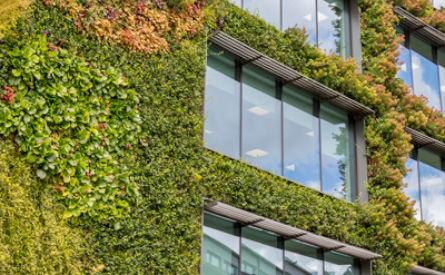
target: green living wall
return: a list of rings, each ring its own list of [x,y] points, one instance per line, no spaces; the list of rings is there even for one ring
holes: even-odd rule
[[[363,74],[358,74],[354,61],[324,55],[309,45],[305,33],[297,29],[283,33],[225,1],[156,1],[152,3],[125,1],[75,1],[37,0],[31,7],[31,12],[17,22],[0,42],[0,86],[3,90],[1,108],[22,111],[6,116],[14,126],[21,125],[30,109],[17,103],[40,96],[56,84],[40,82],[49,75],[48,66],[65,69],[67,80],[63,86],[81,91],[79,96],[60,94],[61,101],[47,100],[36,111],[50,130],[37,126],[30,127],[32,132],[46,137],[45,142],[29,141],[31,148],[22,146],[20,128],[0,124],[2,137],[16,144],[15,158],[25,161],[36,174],[31,185],[39,188],[53,186],[56,230],[83,231],[75,249],[73,245],[58,265],[68,274],[79,272],[101,274],[194,274],[198,272],[201,235],[201,214],[204,198],[218,200],[272,219],[380,253],[385,258],[374,261],[374,274],[406,274],[411,266],[418,264],[445,271],[445,258],[442,253],[445,243],[443,230],[415,220],[412,204],[402,192],[405,161],[411,148],[409,137],[402,129],[406,125],[442,140],[445,136],[443,115],[429,109],[421,99],[409,95],[408,88],[395,78],[398,41],[393,25],[397,23],[390,4],[382,0],[361,0],[362,20]],[[365,205],[345,203],[203,148],[202,136],[205,59],[208,38],[218,28],[252,47],[326,85],[374,109],[376,114],[367,118],[366,131],[370,203]],[[46,105],[68,104],[68,108],[77,108],[81,102],[90,119],[75,116],[65,128],[53,118],[53,113],[44,111]],[[109,125],[123,116],[122,106],[130,105],[131,125],[114,134]],[[16,69],[27,64],[28,58],[37,72],[46,77],[27,77]],[[29,274],[26,270],[13,272],[14,263],[6,262],[7,273]],[[40,58],[36,60],[25,52],[26,47],[34,48]],[[97,103],[98,112],[93,108],[94,98],[110,100],[107,104]],[[0,239],[0,249],[5,248],[9,254],[12,250],[6,240]],[[11,61],[19,55],[25,60],[17,66]],[[71,148],[64,156],[62,137]],[[420,8],[432,13],[431,6],[421,2]],[[118,91],[117,95],[107,95],[101,88]],[[51,272],[41,269],[32,274],[47,274]],[[64,164],[63,159],[72,159],[71,154],[76,162]],[[51,270],[51,260],[43,265]],[[35,242],[28,247],[37,247],[41,243]],[[39,249],[34,255],[44,255]],[[82,169],[81,160],[88,164]]]

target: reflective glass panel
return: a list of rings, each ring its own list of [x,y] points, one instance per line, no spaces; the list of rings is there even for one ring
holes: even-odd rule
[[[427,222],[432,222],[434,225],[445,226],[445,173],[441,169],[441,160],[440,156],[426,150],[419,149],[419,171],[421,187],[422,211],[422,217]]]
[[[299,28],[305,28],[308,34],[308,38],[311,44],[317,43],[317,32],[316,1],[298,0],[283,0],[283,30],[297,26]]]
[[[240,7],[242,7],[242,1],[240,0],[231,0],[229,1]]]
[[[445,7],[445,0],[434,0],[433,2],[434,6],[436,9],[440,9],[441,7]]]
[[[227,219],[222,218],[205,212],[204,217],[204,228],[203,226],[204,235],[202,249],[202,275],[238,275],[239,266],[239,246],[240,238],[237,233],[239,230],[237,224]]]
[[[313,99],[303,94],[296,88],[285,86],[283,90],[283,113],[284,119],[283,123],[284,133],[284,175],[285,177],[316,189],[320,190],[320,171],[319,128],[318,119],[314,114],[314,104]]]
[[[250,163],[264,169],[280,175],[282,174],[281,145],[281,101],[276,98],[276,88],[274,79],[266,74],[251,67],[244,67],[242,79],[243,83],[242,120],[242,138],[243,158],[247,158]]]
[[[407,172],[407,174],[404,179],[404,181],[407,185],[408,186],[404,189],[404,193],[411,199],[416,201],[414,207],[415,208],[417,212],[415,217],[419,220],[421,219],[420,200],[419,178],[418,171],[418,165],[417,160],[411,159],[413,158],[408,158],[408,159],[405,165],[407,169],[411,169],[411,171]]]
[[[439,50],[438,53],[439,74],[440,84],[440,89],[442,104],[442,112],[445,112],[445,53],[443,50]]]
[[[240,148],[240,83],[235,80],[235,60],[225,55],[217,55],[216,50],[210,50],[207,60],[206,83],[206,94],[205,113],[206,117],[204,131],[204,139],[206,147],[217,150],[222,153],[236,158],[240,158],[239,146]]]
[[[261,18],[266,19],[264,20],[280,29],[280,0],[244,0],[244,9],[247,9],[251,13],[258,11]]]
[[[327,275],[355,275],[354,265],[354,261],[352,257],[351,257],[333,252],[328,252],[324,254],[325,264],[325,270],[324,274]]]
[[[323,263],[319,256],[318,250],[316,247],[299,242],[295,240],[289,240],[285,242],[285,275],[322,275]]]
[[[242,229],[242,239],[241,270],[243,275],[282,275],[283,269],[283,249],[278,248],[279,240],[279,236],[269,232],[250,227],[246,227]]]
[[[437,108],[437,109],[441,110],[441,103],[440,99],[438,67],[433,61],[433,50],[431,46],[415,36],[410,36],[411,44],[413,84],[413,90],[416,95],[423,95],[428,98],[428,106]]]
[[[399,50],[401,54],[399,57],[399,64],[398,68],[399,68],[398,72],[396,76],[402,79],[406,85],[409,85],[412,89],[412,78],[411,63],[411,59],[410,50],[406,47],[406,43],[402,42],[404,43],[401,43],[398,49]],[[396,27],[396,31],[397,31],[399,36],[402,36],[404,33],[403,29]]]
[[[350,175],[350,161],[348,123],[348,117],[345,113],[338,110],[333,107],[326,105],[321,105],[321,142],[322,164],[322,191],[340,198],[345,198],[348,200],[352,200],[351,196]]]
[[[318,38],[319,48],[329,53],[330,51],[334,50],[337,55],[345,55],[345,49],[346,45],[345,40],[345,14],[344,1],[340,0],[317,0],[318,12],[317,11],[318,31]]]

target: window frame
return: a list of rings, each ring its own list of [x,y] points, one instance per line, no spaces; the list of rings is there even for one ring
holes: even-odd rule
[[[315,102],[319,102],[318,105],[325,104],[331,105],[348,114],[349,120],[349,144],[350,160],[351,180],[350,187],[351,189],[350,200],[353,201],[358,197],[361,202],[366,202],[368,199],[367,192],[364,184],[367,180],[366,150],[366,146],[363,134],[365,127],[365,116],[374,112],[374,111],[363,105],[321,84],[256,51],[222,32],[218,32],[217,35],[213,36],[209,41],[216,50],[222,52],[227,55],[236,60],[235,71],[235,80],[239,81],[240,88],[242,85],[242,68],[247,65],[252,66],[269,75],[275,78],[278,87],[277,92],[280,96],[281,106],[283,106],[283,94],[282,90],[283,85],[291,85],[295,87],[304,94],[314,99]],[[289,181],[296,182],[282,176],[282,171],[278,174],[273,173],[259,167],[257,168]],[[339,198],[316,189],[314,189],[320,193],[339,199]],[[283,124],[283,108],[281,108],[281,123]],[[210,150],[224,155],[226,155],[211,148],[205,147]],[[284,144],[281,140],[282,153]],[[285,154],[281,154],[281,158],[283,162],[284,155]],[[269,65],[277,70],[269,69]],[[285,72],[282,70],[289,70],[290,72]],[[320,183],[320,189],[322,189],[322,183]],[[240,132],[243,126],[240,125]],[[239,160],[240,159],[229,157],[233,159]],[[323,170],[320,168],[320,175]],[[296,74],[291,76],[291,72]],[[281,124],[281,134],[283,129]],[[277,66],[282,66],[277,69]],[[247,58],[243,57],[245,54]]]

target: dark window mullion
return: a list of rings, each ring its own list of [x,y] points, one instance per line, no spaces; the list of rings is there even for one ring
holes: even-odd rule
[[[319,49],[319,36],[318,19],[318,1],[320,0],[315,0],[315,8],[316,6],[315,12],[316,28],[316,37],[317,49]]]
[[[320,191],[323,191],[323,178],[322,159],[322,139],[321,120],[321,104],[319,99],[314,99],[314,116],[318,118],[318,135],[319,141],[318,139],[319,145],[319,166],[320,184]]]
[[[240,110],[239,108],[240,121],[239,128],[240,126],[239,132],[240,130],[239,149],[239,158],[242,159],[242,128],[243,118],[242,114],[243,106],[243,93],[242,74],[242,63],[240,60],[236,60],[235,69],[235,78],[238,82],[239,80],[240,98]]]
[[[414,86],[414,76],[413,71],[412,56],[412,52],[410,40],[410,35],[411,35],[409,30],[405,30],[404,32],[405,36],[405,48],[409,50],[409,55],[410,69],[412,90],[412,94],[415,95]]]
[[[419,194],[419,203],[420,219],[423,220],[422,199],[422,193],[420,175],[420,169],[418,155],[418,148],[416,145],[412,151],[413,153],[413,159],[417,160],[416,161],[417,174],[417,178]]]
[[[284,176],[284,127],[284,115],[283,90],[283,86],[282,81],[276,81],[276,90],[277,94],[276,95],[277,97],[280,101],[280,120],[281,126],[280,130],[281,140],[281,176]]]

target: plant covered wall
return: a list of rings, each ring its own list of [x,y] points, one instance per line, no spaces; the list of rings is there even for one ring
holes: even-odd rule
[[[297,227],[372,250],[385,256],[374,263],[374,274],[405,274],[415,263],[445,271],[445,259],[442,253],[445,243],[443,230],[415,220],[412,205],[402,191],[405,160],[412,147],[402,127],[406,125],[442,140],[445,136],[443,115],[427,107],[423,99],[410,95],[407,87],[395,77],[399,41],[393,28],[397,21],[390,4],[382,0],[359,0],[362,14],[363,74],[359,74],[353,61],[323,54],[308,43],[304,32],[298,29],[282,32],[225,1],[117,1],[36,0],[31,13],[17,23],[0,42],[0,86],[2,90],[0,133],[15,144],[18,157],[27,162],[36,175],[44,179],[33,182],[32,186],[52,186],[54,196],[65,205],[65,214],[54,212],[59,222],[69,221],[73,230],[81,230],[92,239],[91,251],[78,250],[74,255],[83,254],[82,264],[75,265],[85,272],[105,274],[194,274],[198,272],[201,235],[201,215],[203,198],[215,199]],[[376,114],[368,118],[366,131],[370,204],[351,204],[332,198],[205,149],[202,140],[204,74],[208,37],[218,28],[259,51],[374,109]],[[425,2],[403,1],[403,5],[418,16],[442,16]],[[68,265],[69,257],[61,258],[61,266]]]

